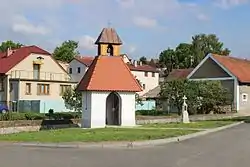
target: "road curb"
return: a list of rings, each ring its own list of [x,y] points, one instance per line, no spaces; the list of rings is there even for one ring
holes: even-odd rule
[[[131,148],[142,147],[157,146],[166,144],[176,142],[182,141],[205,135],[223,130],[237,126],[245,122],[243,121],[232,124],[216,128],[202,131],[199,132],[186,135],[177,137],[162,139],[155,140],[141,141],[130,142],[126,142],[100,143],[86,143],[74,144],[48,143],[50,144],[44,143],[12,143],[12,145],[27,147],[35,147],[54,148]]]

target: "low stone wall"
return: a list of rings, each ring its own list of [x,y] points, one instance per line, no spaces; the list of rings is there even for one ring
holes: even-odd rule
[[[70,125],[64,124],[66,125],[59,125],[43,126],[35,126],[37,125],[30,126],[26,126],[14,127],[0,128],[0,134],[10,134],[22,132],[31,132],[43,130],[56,129],[68,128],[79,127],[78,125]]]
[[[82,121],[80,119],[77,119],[73,120],[29,120],[9,121],[0,121],[0,134],[6,134],[24,132],[32,131],[36,131],[50,129],[70,128],[75,127],[79,127],[79,123]],[[169,123],[180,122],[182,118],[178,117],[156,116],[139,116],[141,117],[137,117],[136,123],[139,124],[143,124],[162,123]],[[233,114],[220,114],[218,115],[196,115],[190,116],[190,121],[214,120],[224,119],[236,117],[239,115]]]
[[[181,117],[154,117],[156,118],[152,119],[153,118],[147,119],[148,116],[144,116],[146,117],[142,117],[136,121],[138,125],[139,124],[145,124],[162,123],[172,123],[179,122],[181,121]],[[218,114],[212,115],[212,114],[210,115],[192,115],[188,118],[190,118],[190,121],[195,121],[212,120],[227,119],[232,118],[240,116],[236,114]]]

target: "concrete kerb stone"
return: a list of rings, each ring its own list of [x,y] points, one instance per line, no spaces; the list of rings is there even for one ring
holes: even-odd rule
[[[33,147],[62,148],[131,148],[144,147],[157,146],[167,144],[169,143],[182,141],[209,134],[215,132],[216,132],[233,127],[241,124],[245,122],[243,121],[232,124],[216,128],[202,131],[199,132],[186,135],[177,137],[163,139],[153,140],[142,141],[124,142],[120,142],[100,143],[83,143],[75,144],[49,143],[20,143],[22,142],[16,143],[11,143],[14,145],[26,147]]]

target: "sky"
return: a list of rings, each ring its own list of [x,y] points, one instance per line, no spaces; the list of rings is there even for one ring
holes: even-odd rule
[[[217,35],[227,48],[231,49],[233,56],[245,58],[250,58],[250,0],[41,0],[0,0],[0,41],[11,40],[22,43],[26,45],[37,45],[51,52],[65,40],[74,40],[79,41],[79,49],[82,56],[95,56],[97,52],[94,43],[102,28],[110,26],[116,29],[123,42],[122,52],[135,59],[144,56],[151,58],[156,58],[162,50],[172,47],[173,48],[180,43],[185,42],[190,42],[193,35],[201,33],[213,33]]]

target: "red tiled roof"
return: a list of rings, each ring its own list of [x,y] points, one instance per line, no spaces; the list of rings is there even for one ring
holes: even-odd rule
[[[173,69],[167,77],[167,80],[182,79],[188,78],[187,77],[193,70],[193,68],[188,68],[190,69]]]
[[[14,51],[12,54],[7,57],[7,53],[0,53],[0,73],[4,74],[6,73],[28,56],[32,53],[48,55],[52,55],[50,53],[36,46],[26,46],[15,50]]]
[[[77,88],[78,91],[124,91],[137,92],[142,91],[142,90],[139,84],[135,78],[131,73],[128,67],[124,62],[122,58],[123,57],[103,56],[96,56],[93,62],[80,82]]]
[[[88,56],[82,57],[79,56],[75,57],[75,59],[87,66],[89,67],[92,63],[95,57],[90,57],[92,56],[86,57]]]
[[[131,71],[141,71],[154,72],[158,72],[156,68],[149,65],[137,65],[135,68],[135,66],[131,64],[127,64],[127,65]],[[96,57],[76,57],[75,59],[87,66],[89,67],[94,59]]]
[[[140,65],[135,66],[131,64],[127,64],[130,70],[133,71],[139,71],[154,72],[158,72],[156,68],[149,65],[144,65],[146,64]]]
[[[250,83],[250,61],[248,60],[238,58],[229,56],[224,56],[213,54],[212,53],[212,57],[217,61],[223,66],[236,77],[237,77],[238,80],[243,83]]]

